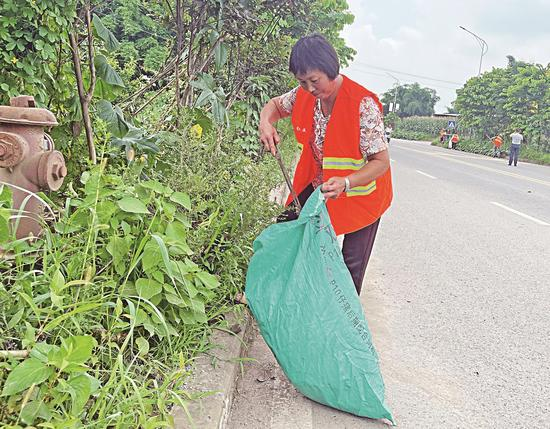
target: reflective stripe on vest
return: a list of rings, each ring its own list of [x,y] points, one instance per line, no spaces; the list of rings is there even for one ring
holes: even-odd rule
[[[348,170],[357,171],[361,169],[366,163],[363,158],[358,159],[343,157],[323,157],[323,170]],[[375,180],[365,185],[357,186],[349,190],[346,194],[349,197],[369,195],[371,193],[376,190],[376,182]]]
[[[348,197],[361,196],[368,195],[375,191],[376,189],[376,181],[372,181],[367,185],[358,186],[350,189],[346,194]]]
[[[343,158],[335,157],[323,157],[323,169],[340,170],[358,170],[366,164],[364,159]]]

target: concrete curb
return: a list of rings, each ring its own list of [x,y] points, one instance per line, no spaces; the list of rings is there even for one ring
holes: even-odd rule
[[[190,401],[187,405],[187,410],[191,418],[190,420],[185,410],[180,407],[175,407],[172,413],[174,417],[174,428],[179,429],[224,429],[228,420],[240,368],[240,359],[246,352],[246,339],[252,324],[252,317],[249,312],[245,310],[241,321],[232,313],[225,314],[232,332],[238,332],[234,334],[221,330],[215,330],[210,339],[210,343],[215,345],[214,349],[198,357],[195,361],[192,378],[188,385],[188,390],[191,394],[196,393],[215,392],[207,397],[194,401]]]

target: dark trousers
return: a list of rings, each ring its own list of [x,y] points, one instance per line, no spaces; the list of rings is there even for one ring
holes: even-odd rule
[[[352,277],[358,295],[360,294],[363,280],[367,266],[372,250],[380,220],[379,218],[376,222],[352,233],[345,234],[342,251],[345,263]],[[293,206],[284,212],[278,217],[277,222],[283,222],[297,219],[297,215]],[[314,190],[313,186],[309,185],[298,197],[302,207]]]
[[[517,144],[512,144],[510,148],[509,159],[509,165],[513,164],[511,163],[513,162],[515,166],[517,165],[519,153],[521,145]]]

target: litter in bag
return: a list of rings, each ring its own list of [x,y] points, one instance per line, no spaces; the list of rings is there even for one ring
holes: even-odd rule
[[[271,225],[254,241],[254,253],[247,272],[245,292],[249,307],[259,326],[261,333],[289,380],[305,396],[315,401],[356,415],[378,419],[386,418],[393,423],[393,418],[384,400],[384,384],[379,368],[378,359],[352,278],[346,266],[326,209],[323,196],[318,188],[310,197],[297,220]]]

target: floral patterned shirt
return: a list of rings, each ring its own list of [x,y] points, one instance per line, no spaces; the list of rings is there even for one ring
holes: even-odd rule
[[[360,124],[360,136],[359,147],[365,161],[367,161],[367,157],[387,149],[388,145],[387,141],[384,135],[384,126],[382,113],[374,100],[370,97],[364,97],[359,106]],[[310,141],[313,154],[317,167],[317,173],[312,183],[315,188],[323,183],[322,178],[323,145],[327,127],[330,117],[323,114],[321,107],[320,99],[317,99],[314,110],[314,131],[312,141]],[[280,97],[280,103],[283,110],[291,115],[299,87],[297,87]]]

